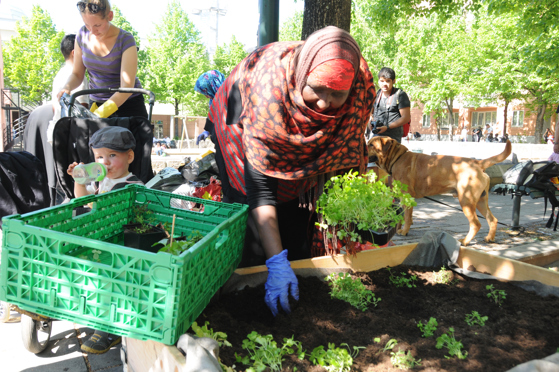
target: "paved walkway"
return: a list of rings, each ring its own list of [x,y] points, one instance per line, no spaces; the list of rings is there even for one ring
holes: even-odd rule
[[[37,355],[28,352],[22,345],[19,322],[0,324],[0,358],[3,372],[25,371],[30,372],[60,371],[79,372],[111,372],[122,371],[123,367],[120,358],[120,345],[103,355],[89,355],[81,352],[79,344],[93,332],[90,328],[64,321],[53,321],[52,339],[46,351]],[[519,259],[559,252],[559,233],[544,227],[545,223],[543,217],[544,203],[541,199],[533,200],[528,197],[522,198],[520,225],[527,228],[523,233],[511,231],[509,227],[512,216],[512,197],[491,194],[489,200],[490,208],[500,223],[495,243],[484,243],[483,238],[488,232],[486,221],[481,218],[482,227],[471,247],[508,258]],[[437,230],[450,232],[457,238],[463,238],[468,230],[468,223],[460,208],[456,199],[449,195],[442,195],[432,198],[445,204],[421,198],[414,212],[414,224],[407,237],[396,236],[393,241],[397,244],[404,244],[418,242],[425,232]],[[559,266],[558,262],[546,266]]]

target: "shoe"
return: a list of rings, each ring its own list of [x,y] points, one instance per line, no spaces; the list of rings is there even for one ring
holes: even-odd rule
[[[121,337],[101,331],[96,330],[92,336],[85,342],[81,346],[81,350],[88,353],[99,354],[105,353],[110,350],[113,346],[118,345],[121,341]]]

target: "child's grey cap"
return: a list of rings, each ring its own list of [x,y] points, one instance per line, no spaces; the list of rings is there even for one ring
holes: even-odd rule
[[[136,142],[131,131],[125,128],[117,126],[108,126],[97,131],[90,137],[89,146],[92,148],[108,148],[122,153],[135,148]]]

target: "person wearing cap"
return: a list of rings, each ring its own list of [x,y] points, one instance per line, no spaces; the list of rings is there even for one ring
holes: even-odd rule
[[[90,138],[89,144],[94,154],[95,161],[103,164],[106,168],[107,172],[105,177],[102,181],[93,183],[90,185],[82,185],[75,182],[74,189],[75,196],[79,197],[91,194],[98,194],[107,192],[124,187],[129,184],[143,184],[142,181],[129,171],[129,166],[134,159],[134,150],[136,143],[133,134],[126,128],[115,126],[110,126],[97,130]],[[105,353],[112,347],[121,342],[121,337],[119,336],[96,330],[90,338],[82,344],[81,349],[85,352],[99,354]],[[67,170],[68,174],[73,176],[73,169],[79,164],[76,162],[70,164]]]
[[[266,45],[254,51],[236,66],[215,95],[205,127],[212,134],[225,202],[248,203],[250,211],[241,266],[251,266],[265,263],[268,269],[264,300],[274,316],[281,310],[290,313],[289,296],[298,301],[298,281],[288,261],[333,253],[315,229],[315,208],[317,199],[330,176],[351,170],[365,172],[368,158],[364,134],[375,96],[375,88],[373,78],[356,42],[348,32],[330,25],[312,34],[304,41],[277,42]]]

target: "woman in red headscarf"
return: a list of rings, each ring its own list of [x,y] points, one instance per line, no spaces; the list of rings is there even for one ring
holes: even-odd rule
[[[327,177],[337,172],[352,169],[366,170],[367,155],[364,133],[375,95],[373,78],[357,44],[350,34],[334,26],[330,26],[313,33],[305,42],[280,42],[269,44],[254,51],[234,69],[214,98],[206,126],[216,146],[216,158],[219,167],[225,202],[248,203],[250,211],[244,255],[241,264],[245,266],[266,263],[269,272],[266,287],[266,303],[276,316],[278,299],[285,312],[289,312],[288,293],[298,300],[297,280],[287,259],[298,259],[324,253],[314,251],[308,229],[315,203]]]

